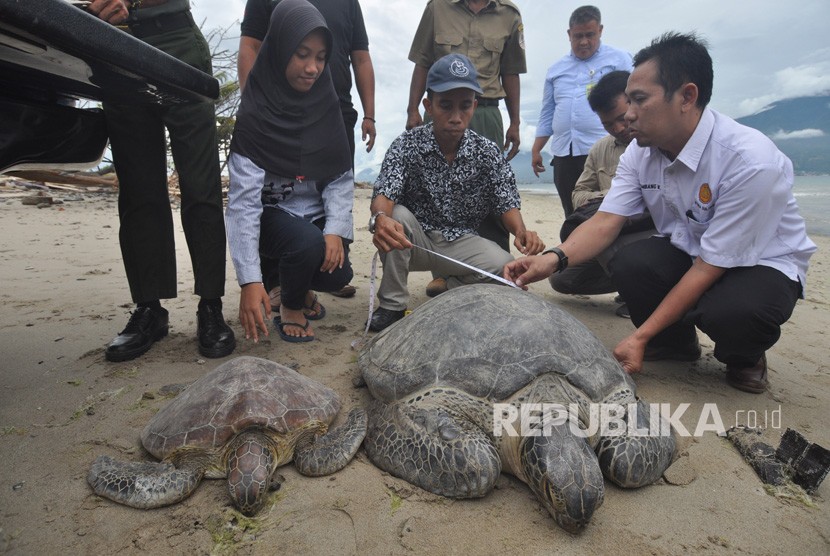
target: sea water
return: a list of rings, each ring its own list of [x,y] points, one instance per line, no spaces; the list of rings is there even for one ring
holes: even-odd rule
[[[806,175],[795,177],[794,188],[794,194],[800,213],[806,222],[808,235],[830,236],[830,175]],[[557,196],[556,190],[552,183],[548,183],[540,181],[535,183],[518,184],[520,191],[552,195]]]

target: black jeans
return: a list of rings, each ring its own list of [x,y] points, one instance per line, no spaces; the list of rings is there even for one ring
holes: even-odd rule
[[[261,219],[260,244],[261,263],[265,282],[265,286],[268,290],[278,284],[281,286],[281,304],[292,310],[298,310],[304,306],[306,293],[310,290],[326,292],[338,291],[350,282],[353,277],[353,271],[348,256],[349,252],[348,243],[344,239],[345,260],[343,266],[330,273],[320,271],[325,257],[325,240],[322,230],[325,223],[325,218],[312,222],[305,219],[293,216],[279,209],[271,207],[264,207]]]
[[[730,268],[700,299],[697,304],[681,320],[667,328],[653,338],[649,345],[658,346],[663,345],[678,346],[694,341],[695,325],[715,342],[714,358],[726,364],[741,367],[754,366],[766,350],[773,346],[780,336],[780,326],[789,319],[801,292],[801,285],[774,268],[759,266]],[[694,263],[692,257],[672,245],[668,238],[650,238],[622,247],[609,263],[618,290],[628,304],[633,324],[640,327]]]

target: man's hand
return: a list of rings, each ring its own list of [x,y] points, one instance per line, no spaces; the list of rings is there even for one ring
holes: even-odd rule
[[[545,249],[545,245],[536,232],[525,230],[517,233],[513,245],[524,255],[528,256],[537,254]]]
[[[540,152],[533,152],[531,156],[531,165],[535,175],[538,177],[540,173],[542,173],[546,171],[544,163]]]
[[[555,270],[558,265],[558,259],[554,253],[549,255],[524,257],[513,261],[504,266],[503,277],[515,283],[524,290],[527,290],[527,284],[541,280],[550,276]]]
[[[320,270],[323,272],[331,273],[335,270],[342,267],[345,261],[345,257],[342,238],[333,234],[325,234],[324,238],[326,246],[325,258]]]
[[[269,296],[265,289],[263,284],[259,282],[253,282],[242,286],[240,298],[239,318],[245,332],[246,339],[253,338],[254,342],[258,342],[258,328],[266,337],[269,335],[266,322],[271,320],[271,305]],[[264,309],[265,319],[263,319],[263,307]]]
[[[126,20],[129,14],[128,6],[126,0],[92,0],[87,8],[87,11],[97,16],[101,19],[113,25],[121,24]]]
[[[511,124],[506,131],[503,151],[507,153],[506,160],[509,161],[513,159],[519,151],[520,139],[519,124]],[[509,147],[511,149],[507,152]]]
[[[392,218],[386,215],[379,215],[376,220],[373,241],[374,245],[382,252],[387,253],[394,249],[405,249],[412,248],[412,245],[406,236],[402,225]]]
[[[620,362],[624,370],[629,374],[638,373],[641,371],[647,342],[637,337],[636,331],[618,343],[613,352],[614,357]]]
[[[420,113],[417,107],[414,111],[408,110],[407,113],[406,130],[409,130],[419,126],[423,125],[423,120]]]
[[[375,122],[369,119],[364,118],[361,125],[362,136],[362,140],[366,143],[366,152],[371,152],[375,142],[376,134],[376,129]]]

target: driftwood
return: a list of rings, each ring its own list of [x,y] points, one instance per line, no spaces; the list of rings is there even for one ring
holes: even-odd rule
[[[93,174],[42,170],[23,170],[7,172],[3,175],[29,182],[42,184],[45,188],[50,189],[79,192],[95,188],[110,188],[114,190],[118,190],[118,181],[114,174],[109,174],[105,176],[97,176]],[[168,191],[170,196],[177,199],[181,197],[178,174],[174,171],[168,178]],[[223,175],[221,179],[222,197],[226,199],[229,186],[228,176]]]
[[[62,184],[83,187],[110,187],[117,190],[118,184],[118,180],[113,176],[98,176],[90,174],[72,173],[68,173],[45,170],[23,170],[7,172],[7,175],[18,177],[29,181],[42,182],[57,189],[63,189],[52,184]]]

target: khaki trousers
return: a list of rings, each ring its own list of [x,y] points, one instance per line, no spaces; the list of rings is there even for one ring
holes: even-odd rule
[[[383,264],[383,276],[378,290],[379,306],[391,310],[405,310],[410,297],[407,286],[408,276],[411,271],[431,271],[438,276],[446,276],[449,289],[460,285],[494,281],[483,275],[417,248],[403,250],[394,250],[388,253],[380,253]],[[412,213],[403,205],[395,205],[392,217],[402,225],[408,238],[413,244],[461,261],[501,277],[503,267],[514,258],[493,242],[474,234],[467,234],[453,241],[447,241],[439,231],[425,232]]]

